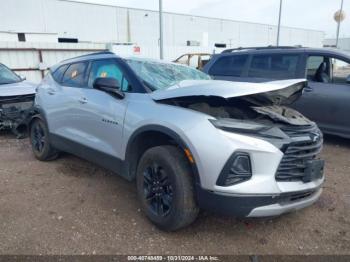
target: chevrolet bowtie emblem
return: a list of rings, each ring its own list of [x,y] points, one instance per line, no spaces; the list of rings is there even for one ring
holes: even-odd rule
[[[310,134],[310,139],[311,137],[312,142],[315,142],[319,140],[320,138],[320,134],[314,132]]]

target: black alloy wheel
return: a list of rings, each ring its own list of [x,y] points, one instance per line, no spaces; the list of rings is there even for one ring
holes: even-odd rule
[[[158,228],[168,231],[173,231],[191,224],[197,217],[199,210],[196,202],[194,188],[194,176],[190,165],[184,151],[178,147],[171,145],[154,146],[145,151],[139,161],[137,169],[136,180],[138,196],[140,201],[142,210],[146,215]]]
[[[41,124],[41,122],[37,121],[32,127],[32,135],[31,139],[33,150],[37,151],[37,153],[41,154],[43,151],[44,150],[46,141],[45,132]]]
[[[168,215],[172,207],[173,199],[173,187],[167,174],[163,168],[156,163],[153,163],[153,165],[146,168],[143,175],[144,181],[144,196],[147,202],[150,209],[156,215],[165,217],[164,216]]]
[[[30,125],[30,140],[33,152],[35,157],[39,160],[44,161],[56,159],[58,155],[58,151],[51,146],[49,138],[49,134],[48,129],[45,122],[41,119],[36,117]]]

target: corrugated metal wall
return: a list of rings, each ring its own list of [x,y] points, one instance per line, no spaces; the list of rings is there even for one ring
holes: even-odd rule
[[[49,67],[57,63],[62,60],[85,54],[100,50],[106,49],[106,44],[70,44],[48,43],[26,43],[4,42],[0,42],[0,62],[13,69],[28,69],[23,71],[22,70],[16,71],[19,74],[24,76],[29,80],[35,82],[40,82],[43,74],[38,70],[41,58],[43,65]],[[41,50],[41,57],[40,59],[39,50]]]
[[[143,46],[157,46],[159,37],[158,24],[158,12],[152,11],[74,2],[67,0],[3,0],[0,11],[1,22],[0,31],[13,30],[23,32],[36,32],[57,33],[61,37],[77,37],[80,41],[103,42],[133,42]],[[231,47],[266,45],[275,44],[277,35],[277,29],[275,25],[260,24],[228,20],[169,13],[164,13],[164,21],[165,45],[172,46],[185,46],[187,40],[199,41],[202,46],[213,47],[213,44],[218,42],[231,43]],[[281,45],[300,45],[314,47],[320,47],[324,37],[324,33],[320,31],[282,27],[281,32]]]

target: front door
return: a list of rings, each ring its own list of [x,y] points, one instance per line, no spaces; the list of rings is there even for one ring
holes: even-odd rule
[[[85,145],[97,151],[118,159],[122,159],[121,149],[123,136],[123,128],[124,120],[127,104],[127,96],[123,99],[119,99],[106,92],[95,89],[93,87],[94,80],[99,77],[111,77],[116,79],[123,91],[127,91],[128,83],[122,71],[118,65],[116,59],[107,59],[103,60],[91,61],[91,68],[88,79],[87,87],[83,90],[80,98],[79,111],[79,123],[81,131],[85,134]]]
[[[343,134],[350,136],[350,119],[348,116],[348,112],[350,112],[350,84],[349,80],[350,70],[350,66],[349,62],[339,58],[322,55],[312,55],[308,57],[307,64],[307,77],[309,81],[309,85],[302,96],[293,106],[295,108],[309,118],[317,123],[325,132],[337,134]]]

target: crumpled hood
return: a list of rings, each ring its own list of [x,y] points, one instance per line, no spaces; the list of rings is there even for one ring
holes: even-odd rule
[[[37,85],[33,83],[26,81],[21,81],[21,82],[10,84],[6,84],[0,85],[0,97],[14,96],[25,95],[35,94]]]
[[[241,97],[256,105],[262,106],[271,105],[279,105],[292,103],[301,96],[303,88],[306,86],[307,82],[305,79],[295,79],[291,80],[285,80],[262,83],[233,82],[229,81],[213,80],[185,80],[167,89],[155,91],[149,95],[156,101],[185,97],[208,96],[220,97],[226,99]]]

